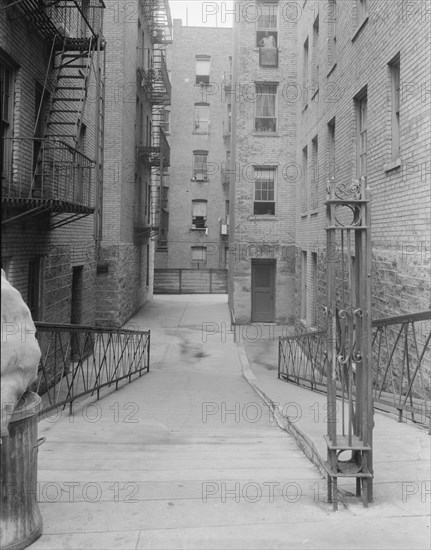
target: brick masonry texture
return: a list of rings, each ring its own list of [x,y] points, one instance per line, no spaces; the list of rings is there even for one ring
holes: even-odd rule
[[[142,144],[146,134],[146,125],[142,126],[138,114],[142,104],[143,120],[151,119],[151,106],[146,98],[143,88],[137,82],[137,68],[141,66],[143,57],[147,51],[152,49],[150,34],[138,1],[121,3],[109,0],[105,3],[104,34],[107,44],[105,152],[103,207],[103,231],[100,263],[108,265],[108,270],[97,274],[97,323],[104,325],[121,326],[145,301],[149,292],[146,276],[148,258],[146,253],[147,241],[135,241],[134,228],[138,221],[148,222],[145,211],[146,198],[150,188],[150,172],[142,163],[136,160],[136,146]],[[140,40],[139,32],[144,33],[144,55]]]
[[[371,190],[372,236],[372,319],[430,309],[431,253],[431,192],[430,109],[431,97],[429,32],[431,17],[426,2],[368,0],[368,15],[364,21],[359,21],[358,2],[351,0],[337,0],[335,13],[330,9],[331,2],[295,2],[298,9],[292,12],[292,3],[279,1],[279,69],[258,68],[257,53],[253,47],[256,22],[240,16],[236,26],[237,36],[234,51],[234,80],[239,91],[234,125],[237,141],[235,163],[283,163],[289,166],[290,181],[277,197],[277,222],[251,220],[252,184],[237,174],[233,195],[231,247],[241,242],[290,241],[297,246],[295,280],[290,287],[283,285],[283,299],[277,294],[277,319],[304,318],[303,303],[302,251],[307,253],[307,303],[304,320],[307,327],[320,323],[320,305],[326,304],[325,235],[326,221],[324,204],[331,163],[328,122],[335,120],[335,173],[337,181],[349,184],[357,177],[356,156],[356,124],[355,97],[366,87],[368,104],[367,182]],[[278,88],[285,91],[278,96],[278,121],[281,136],[260,138],[252,135],[252,107],[246,104],[240,91],[242,84],[261,80],[279,82]],[[234,307],[236,316],[244,321],[250,321],[250,266],[233,258],[230,267],[230,300]],[[398,54],[400,58],[400,166],[388,169],[391,160],[391,90],[390,63]],[[316,74],[313,46],[316,18],[318,18],[318,78]],[[309,39],[308,82],[304,84],[304,43]],[[335,59],[330,54],[332,20],[336,26],[336,48]],[[308,151],[307,178],[303,171],[303,150],[306,146]],[[312,252],[317,254],[317,274],[312,273]],[[317,159],[312,158],[313,140],[318,137]],[[317,304],[317,321],[313,316]],[[317,188],[317,201],[312,197]]]
[[[9,280],[21,293],[24,300],[28,301],[30,262],[39,261],[39,274],[37,320],[56,323],[71,323],[72,291],[72,267],[82,267],[81,320],[82,324],[94,324],[96,307],[95,296],[95,285],[96,267],[93,234],[93,215],[54,230],[48,230],[49,218],[45,213],[37,216],[6,224],[2,230],[2,265],[6,268]],[[37,108],[35,90],[36,83],[43,86],[49,61],[50,46],[24,18],[14,20],[19,13],[14,8],[0,13],[0,52],[13,69],[13,138],[33,139]],[[94,114],[95,102],[89,98],[83,122],[86,126],[85,154],[94,159]],[[19,159],[19,165],[24,166],[32,163],[32,146],[24,150]],[[52,93],[53,79],[51,70],[48,80],[48,90]],[[18,215],[20,210],[10,211],[10,215]],[[90,78],[89,87],[94,87],[94,79]],[[64,215],[60,214],[56,221],[64,219]],[[24,185],[31,189],[28,180]]]
[[[168,47],[168,63],[171,70],[172,94],[171,117],[171,174],[169,180],[169,235],[167,252],[158,252],[156,268],[196,268],[191,259],[191,246],[203,246],[207,248],[207,262],[201,267],[210,268],[225,268],[227,238],[220,235],[220,224],[226,222],[226,202],[229,198],[228,191],[222,184],[221,170],[226,164],[226,151],[229,147],[228,140],[223,138],[223,129],[227,123],[227,101],[224,89],[223,74],[230,71],[229,57],[232,49],[232,30],[224,28],[194,27],[181,26],[181,20],[174,20],[174,36],[173,45]],[[193,134],[194,104],[200,102],[210,103],[210,130],[208,135]],[[208,182],[192,181],[193,173],[193,150],[208,150]],[[210,86],[196,86],[195,55],[211,55],[210,68]],[[207,200],[207,233],[203,230],[192,230],[192,200]]]

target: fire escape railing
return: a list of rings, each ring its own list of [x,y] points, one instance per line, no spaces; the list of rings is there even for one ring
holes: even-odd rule
[[[117,389],[121,381],[131,382],[137,376],[149,372],[150,362],[150,331],[143,331],[75,325],[58,325],[36,322],[36,336],[42,351],[37,380],[31,388],[42,396],[42,406],[39,416],[44,416],[52,410],[69,406],[71,412],[75,401],[88,395],[96,395],[99,400],[101,390],[113,388]]]
[[[140,66],[137,70],[137,76],[138,86],[142,87],[149,102],[155,105],[169,105],[171,101],[171,85],[169,77],[164,54],[162,50],[156,49],[153,55],[153,67],[146,69]]]
[[[161,127],[155,127],[153,130],[151,140],[152,141],[151,146],[145,145],[136,147],[136,154],[138,159],[142,160],[151,166],[156,167],[162,166],[166,168],[170,166],[170,146],[167,140],[164,132]]]
[[[162,44],[168,44],[172,43],[172,22],[168,0],[140,0],[146,21],[149,26],[153,43]]]
[[[8,138],[8,143],[11,154],[4,168],[5,177],[2,183],[2,199],[39,199],[43,201],[58,201],[93,209],[93,185],[95,165],[94,161],[76,149],[61,140],[52,138]]]
[[[396,412],[400,421],[404,415],[408,415],[411,420],[425,425],[429,421],[431,407],[429,381],[429,372],[431,365],[431,311],[417,313],[373,321],[372,348],[373,380],[373,392],[374,404]],[[279,338],[278,377],[283,380],[308,387],[313,390],[325,391],[327,377],[326,330]],[[341,373],[338,373],[337,388],[341,392]]]
[[[88,30],[94,39],[101,34],[103,23],[103,10],[105,7],[103,0],[91,0],[91,3],[87,6],[78,0],[53,0],[49,2],[37,2],[34,0],[22,0],[18,3],[10,0],[11,8],[13,8],[18,15],[11,14],[11,20],[25,17],[31,20],[34,28],[38,31],[46,38],[52,39],[56,36],[81,39],[86,37]]]

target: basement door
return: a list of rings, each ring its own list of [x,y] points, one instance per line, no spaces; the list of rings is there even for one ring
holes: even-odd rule
[[[275,260],[252,260],[252,305],[251,322],[274,322],[275,312]]]

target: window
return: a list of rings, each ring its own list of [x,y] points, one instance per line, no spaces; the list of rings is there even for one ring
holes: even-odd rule
[[[200,181],[208,181],[207,172],[207,163],[208,151],[202,151],[193,151],[193,180]]]
[[[203,246],[195,246],[191,247],[191,258],[192,264],[197,264],[199,268],[199,265],[205,265],[207,260],[207,248]]]
[[[312,87],[313,93],[317,91],[319,87],[319,16],[317,16],[313,25],[313,51],[312,55],[313,59],[312,64],[313,62],[313,72],[312,79],[313,77]]]
[[[315,326],[317,322],[317,253],[313,252],[311,253],[312,283],[312,288],[310,308],[310,321],[312,326]]]
[[[192,200],[192,229],[207,229],[207,200]]]
[[[2,144],[0,150],[0,160],[2,168],[2,183],[8,179],[7,172],[8,166],[11,160],[11,153],[12,149],[11,145],[12,130],[13,114],[13,73],[9,68],[2,64],[0,66],[0,92],[1,120],[0,118]]]
[[[303,50],[303,86],[302,95],[304,104],[307,104],[307,95],[309,75],[309,42],[308,37],[304,43]]]
[[[225,202],[225,211],[226,223],[229,227],[230,221],[230,202],[231,201],[227,200]]]
[[[392,160],[396,160],[400,158],[400,60],[399,53],[390,64],[391,90],[391,124]]]
[[[255,120],[255,132],[276,132],[277,127],[276,108],[277,89],[276,84],[256,84]]]
[[[253,211],[255,215],[275,215],[275,167],[254,167],[254,174],[255,185],[254,194],[254,209]]]
[[[308,204],[307,205],[308,196],[307,198],[308,182],[308,148],[307,146],[303,148],[302,161],[302,184],[301,203],[302,209],[301,207],[302,212],[306,213]]]
[[[311,167],[312,171],[311,190],[311,208],[317,209],[318,205],[318,186],[319,178],[318,155],[318,138],[319,137],[315,136],[312,141],[312,163]]]
[[[328,177],[331,178],[336,176],[336,168],[335,145],[335,118],[328,123],[328,157],[329,155],[328,162]]]
[[[302,269],[301,270],[301,297],[302,295],[301,304],[301,316],[304,321],[307,316],[307,295],[308,291],[307,276],[307,252],[302,250],[301,265]]]
[[[368,0],[357,0],[356,7],[357,5],[357,25],[361,25],[361,24],[368,15]]]
[[[257,23],[256,40],[256,46],[259,47],[259,66],[278,67],[278,51],[277,44],[278,40],[277,23],[277,12],[278,6],[274,3],[259,4],[259,18]]]
[[[210,66],[210,56],[206,55],[197,55],[195,59],[196,61],[196,84],[209,84]]]
[[[367,174],[367,97],[366,92],[362,92],[356,99],[356,119],[357,123],[356,146],[356,152],[357,178],[365,177]]]
[[[170,134],[170,127],[171,113],[170,109],[166,108],[165,108],[163,112],[163,130],[165,133],[166,134]]]
[[[257,23],[256,36],[256,47],[268,47],[277,48],[278,35],[277,28],[277,18],[278,4],[265,2],[258,4],[258,13],[259,15]]]
[[[337,23],[337,0],[329,0],[328,11],[328,15],[326,19],[328,23],[329,49],[329,66],[334,65],[336,61]]]
[[[194,121],[193,132],[199,134],[209,134],[209,127],[210,123],[209,118],[209,103],[196,103],[194,111]]]

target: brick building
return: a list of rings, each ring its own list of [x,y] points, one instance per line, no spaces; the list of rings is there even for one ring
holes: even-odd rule
[[[163,180],[169,161],[169,146],[164,134],[165,108],[170,102],[170,85],[165,58],[165,49],[171,38],[171,21],[167,0],[136,0],[124,3],[107,0],[104,33],[107,39],[105,153],[102,232],[97,280],[97,316],[99,324],[122,325],[152,294],[155,243],[162,220],[161,209],[160,188],[165,186]]]
[[[319,313],[326,301],[326,228],[325,205],[327,180],[331,177],[348,184],[364,176],[371,191],[373,289],[373,319],[430,309],[430,131],[430,15],[427,3],[372,0],[329,0],[320,2],[282,2],[237,3],[234,55],[234,81],[238,98],[233,111],[233,137],[232,158],[236,168],[236,181],[231,202],[231,248],[230,298],[236,317],[242,321],[300,320],[307,328],[324,322]],[[263,37],[274,36],[271,54],[263,55],[269,43],[257,42]],[[271,203],[267,213],[259,212],[258,199]],[[260,116],[270,120],[272,126],[259,130]],[[270,314],[259,315],[266,309],[270,311],[271,297],[276,306]],[[245,178],[243,164],[247,165],[252,176]]]
[[[156,253],[157,283],[159,287],[168,281],[162,278],[172,269],[192,270],[198,278],[194,280],[199,287],[199,275],[210,269],[225,270],[228,244],[229,208],[229,183],[225,162],[229,162],[230,144],[230,100],[229,87],[232,28],[221,28],[182,26],[181,20],[174,20],[173,45],[168,48],[168,55],[172,85],[172,109],[169,126],[172,170],[169,179],[169,234],[166,240],[160,242]]]
[[[19,3],[2,0],[0,15],[1,117],[2,145],[1,149],[2,191],[2,265],[10,281],[22,294],[36,320],[57,323],[94,324],[96,313],[95,287],[96,271],[96,246],[100,225],[103,141],[100,123],[103,106],[102,82],[104,77],[103,1],[75,3],[58,2],[44,5],[25,0]]]
[[[295,238],[295,183],[289,171],[296,161],[296,106],[284,97],[284,82],[296,80],[297,67],[296,48],[296,23],[280,16],[277,4],[265,2],[257,5],[237,3],[234,33],[232,112],[232,169],[236,174],[231,186],[231,221],[229,277],[229,297],[237,322],[244,323],[252,321],[275,321],[283,323],[293,319],[295,282],[294,246]]]

